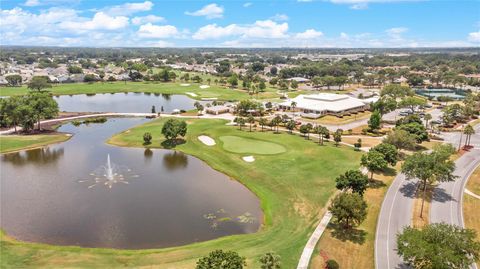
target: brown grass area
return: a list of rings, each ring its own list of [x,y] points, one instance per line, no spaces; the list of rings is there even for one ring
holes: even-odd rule
[[[366,111],[364,112],[360,112],[356,114],[352,114],[347,116],[339,117],[331,115],[326,115],[318,119],[304,119],[302,120],[306,121],[319,124],[326,124],[330,125],[339,124],[345,124],[370,117],[371,113],[370,111]]]
[[[480,167],[477,167],[470,177],[467,183],[466,188],[478,195],[480,195]]]
[[[370,268],[374,268],[374,249],[376,226],[379,213],[384,196],[395,176],[392,169],[389,173],[383,174],[374,174],[375,186],[370,188],[365,192],[364,197],[368,205],[368,214],[366,220],[358,227],[344,237],[336,235],[332,225],[327,228],[318,245],[313,255],[310,268],[315,269],[321,269],[325,268],[326,259],[333,259],[337,261],[342,269]],[[400,169],[400,164],[397,164],[396,170]]]
[[[463,214],[466,228],[474,229],[477,233],[477,240],[480,241],[480,219],[478,216],[478,212],[480,212],[480,199],[477,199],[467,194],[464,194],[463,201]],[[466,187],[471,191],[480,196],[480,165],[470,177]],[[476,265],[480,267],[480,263],[478,261]]]
[[[347,136],[343,136],[341,141],[352,145],[357,142],[358,139],[360,138],[362,141],[362,147],[373,147],[381,143],[382,141],[382,139],[378,138],[374,138],[366,136],[358,137],[358,136],[353,137]]]
[[[423,186],[419,185],[418,186],[416,193],[416,198],[415,198],[413,211],[412,218],[412,223],[413,227],[419,228],[423,227],[429,223],[430,209],[431,201],[433,193],[434,186],[428,185],[427,186],[424,205],[422,218],[421,216],[420,218],[421,209],[423,198]]]

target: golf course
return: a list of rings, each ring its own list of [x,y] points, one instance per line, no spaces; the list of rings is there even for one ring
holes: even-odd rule
[[[124,250],[45,245],[36,243],[20,242],[1,233],[2,255],[1,267],[13,267],[27,264],[32,268],[41,267],[46,264],[58,267],[79,268],[148,267],[153,265],[157,268],[192,268],[198,259],[215,249],[232,250],[247,258],[248,268],[259,268],[259,256],[269,251],[274,251],[282,256],[282,267],[287,268],[294,268],[298,262],[300,254],[308,238],[324,212],[327,201],[335,192],[335,178],[346,170],[357,168],[361,154],[348,147],[336,147],[331,143],[327,143],[323,146],[297,135],[281,133],[241,130],[233,126],[227,126],[225,120],[202,119],[187,119],[188,129],[184,144],[180,143],[173,149],[181,151],[199,158],[215,169],[242,183],[259,197],[263,213],[262,226],[258,232],[251,234],[226,236],[218,239],[171,248],[140,250]],[[116,146],[161,148],[164,140],[161,130],[165,120],[158,119],[117,134],[105,142]],[[217,143],[213,146],[207,146],[197,139],[202,135],[210,137]],[[145,132],[150,132],[153,138],[150,145],[144,146],[142,137]],[[241,158],[248,154],[254,156],[255,162],[246,162]]]

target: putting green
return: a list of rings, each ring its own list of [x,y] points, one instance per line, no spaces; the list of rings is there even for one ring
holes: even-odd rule
[[[285,152],[286,148],[282,145],[270,142],[254,139],[245,138],[237,136],[220,136],[219,138],[223,143],[223,148],[227,151],[237,153],[263,154],[266,155],[277,154]]]

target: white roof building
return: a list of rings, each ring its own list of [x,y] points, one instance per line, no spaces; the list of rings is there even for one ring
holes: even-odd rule
[[[344,94],[322,93],[317,94],[307,95],[300,95],[294,98],[281,103],[279,105],[280,108],[286,108],[290,109],[292,102],[296,102],[296,109],[301,109],[304,113],[327,114],[342,114],[367,109],[372,101],[372,98],[366,99],[360,99],[352,97]]]

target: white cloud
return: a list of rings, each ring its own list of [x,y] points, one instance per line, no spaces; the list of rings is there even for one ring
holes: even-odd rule
[[[118,30],[127,27],[129,23],[129,19],[124,16],[116,16],[114,17],[104,13],[105,12],[98,12],[90,19],[83,19],[76,21],[66,21],[59,24],[60,28],[68,30],[75,32],[80,32],[96,30]]]
[[[179,33],[176,27],[171,25],[163,25],[161,26],[157,25],[153,25],[152,23],[148,23],[144,25],[141,25],[137,33],[140,37],[145,38],[172,38],[178,36]]]
[[[348,34],[347,34],[343,32],[340,33],[340,38],[343,39],[349,39],[349,38]]]
[[[289,17],[285,14],[280,14],[278,13],[273,16],[269,18],[272,20],[277,21],[288,21],[289,19]]]
[[[25,6],[32,7],[49,5],[56,6],[63,5],[68,6],[70,7],[79,2],[81,1],[79,0],[26,0],[24,4],[22,5]]]
[[[480,31],[476,31],[478,32],[473,32],[469,33],[468,38],[469,41],[474,42],[480,42]]]
[[[304,32],[300,33],[298,33],[294,36],[299,39],[313,39],[318,38],[324,35],[323,34],[323,33],[314,29],[309,29]]]
[[[134,25],[139,25],[149,23],[153,23],[164,22],[165,20],[165,18],[160,16],[152,15],[149,15],[145,16],[135,17],[131,20]]]
[[[368,8],[368,4],[366,3],[356,3],[358,4],[354,4],[350,6],[351,9],[358,10],[363,10]]]
[[[233,36],[240,36],[243,38],[282,38],[287,36],[288,27],[288,23],[282,23],[280,24],[271,20],[266,20],[262,21],[257,21],[253,24],[243,25],[231,24],[224,27],[213,24],[207,25],[200,28],[192,37],[199,40],[210,39],[216,39],[224,37]]]
[[[192,12],[185,12],[186,15],[195,16],[204,16],[208,19],[221,18],[223,17],[224,8],[214,3],[205,6],[199,10]]]
[[[107,7],[101,10],[105,13],[112,15],[120,15],[127,16],[138,12],[142,12],[151,10],[154,4],[150,1],[144,1],[146,2],[138,3],[126,3],[109,7]]]
[[[251,2],[247,2],[243,4],[243,7],[247,8],[251,6],[253,4]]]
[[[40,4],[39,0],[27,0],[24,4],[25,6],[29,6],[31,7],[40,5]]]
[[[367,9],[369,3],[383,3],[404,2],[410,2],[425,1],[423,0],[325,0],[332,3],[337,4],[346,4],[351,5],[350,8],[353,9],[359,10],[363,9]]]
[[[402,27],[394,27],[396,28],[391,28],[386,30],[386,32],[391,38],[396,39],[402,39],[402,34],[408,31],[408,28]]]

